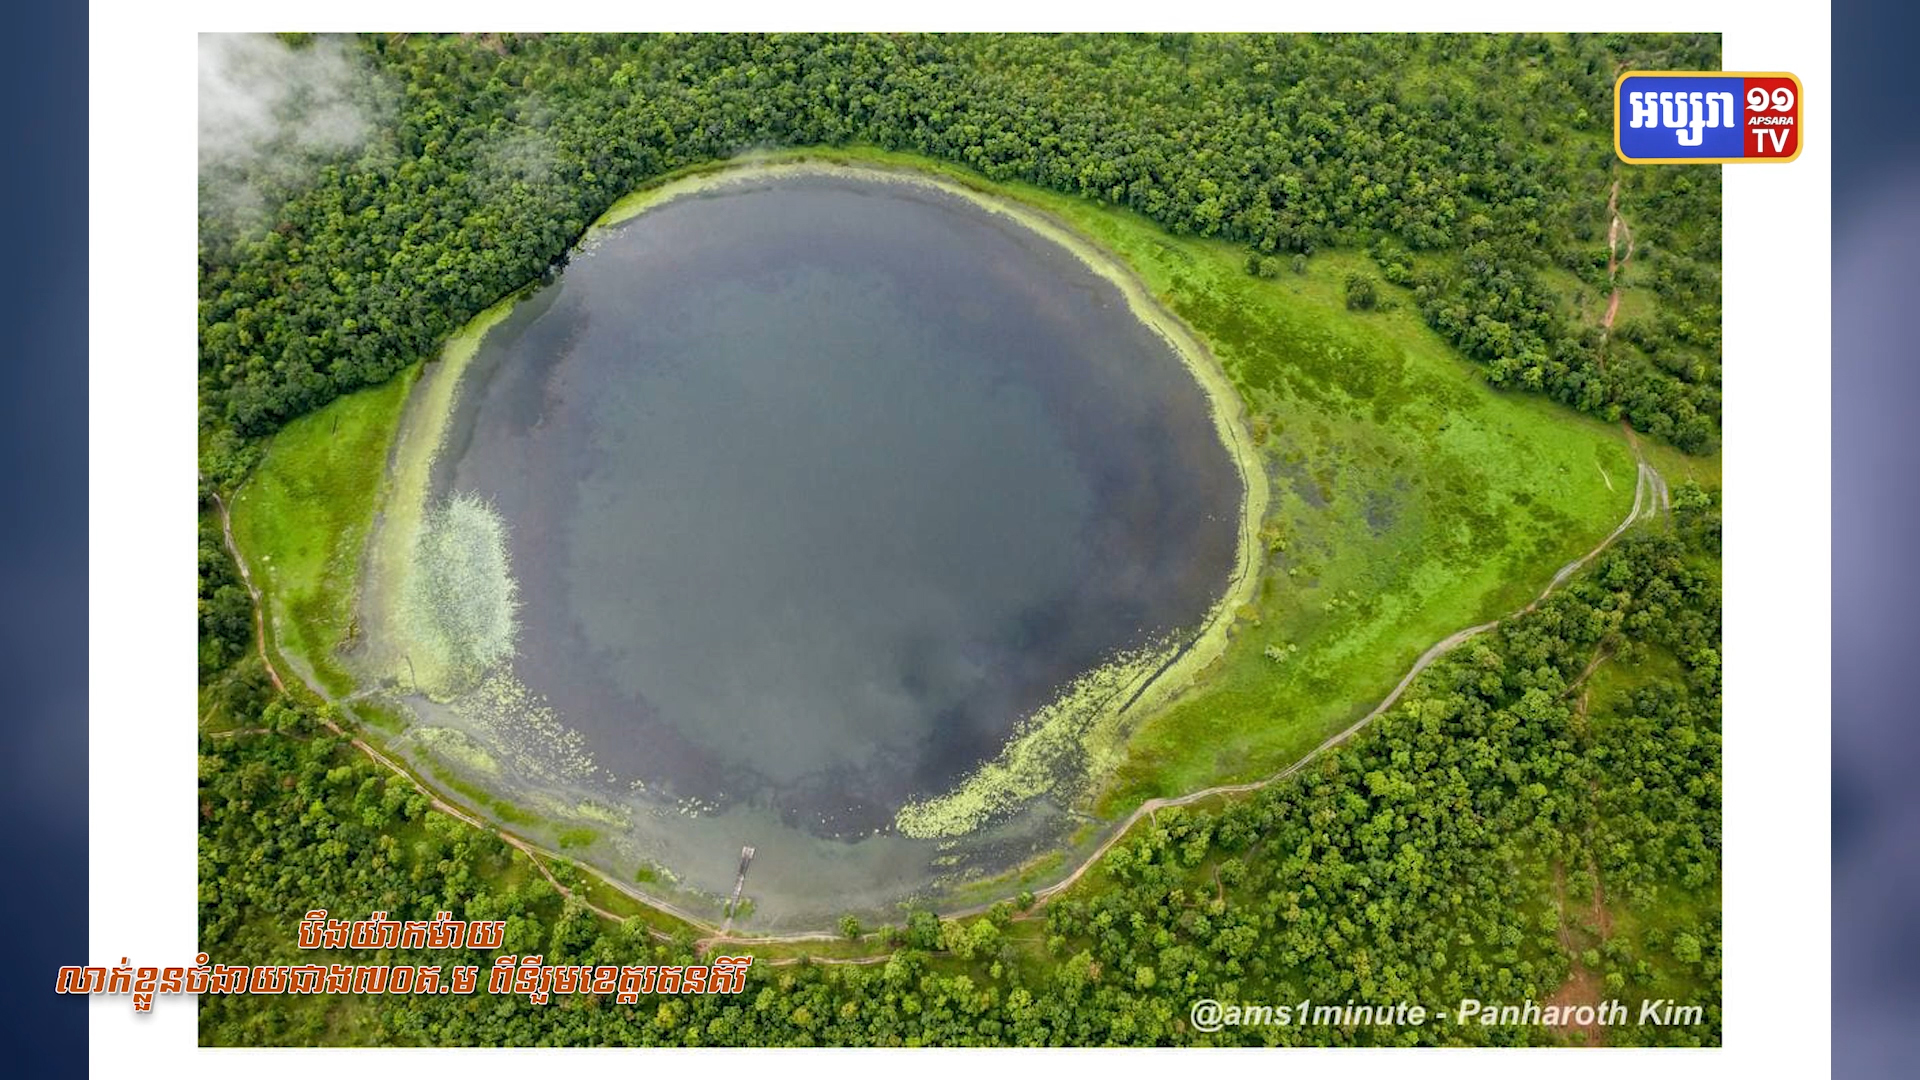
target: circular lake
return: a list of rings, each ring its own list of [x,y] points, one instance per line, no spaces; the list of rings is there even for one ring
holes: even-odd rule
[[[806,172],[740,180],[663,201],[595,235],[560,276],[491,329],[464,375],[431,476],[430,494],[477,493],[499,514],[520,602],[511,666],[518,708],[537,702],[546,730],[571,739],[572,787],[624,801],[633,852],[673,870],[684,887],[729,893],[740,843],[759,846],[749,894],[830,913],[924,885],[940,846],[899,837],[891,825],[904,804],[940,796],[1001,752],[1024,721],[1089,670],[1196,630],[1225,591],[1239,548],[1242,484],[1198,380],[1166,338],[1137,318],[1118,288],[1061,245],[955,192],[881,177]],[[1032,839],[1001,854],[1023,857]]]

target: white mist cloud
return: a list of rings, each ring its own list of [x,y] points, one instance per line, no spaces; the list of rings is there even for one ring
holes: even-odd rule
[[[269,198],[296,188],[310,175],[316,156],[336,154],[360,144],[374,125],[370,76],[343,41],[320,37],[297,49],[268,34],[202,34],[198,42],[199,170],[202,215],[242,231],[261,223]]]
[[[529,126],[490,135],[478,148],[468,176],[469,187],[474,195],[484,200],[495,197],[504,189],[516,183],[537,187],[547,182],[557,161],[557,153],[550,140],[540,131]]]

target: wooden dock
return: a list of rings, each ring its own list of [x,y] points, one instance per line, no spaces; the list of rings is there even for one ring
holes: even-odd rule
[[[726,911],[726,918],[722,930],[722,934],[730,930],[733,917],[739,906],[743,894],[744,886],[748,870],[756,849],[751,845],[742,847],[735,888]]]

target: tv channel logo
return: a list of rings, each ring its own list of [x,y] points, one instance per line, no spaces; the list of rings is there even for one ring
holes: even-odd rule
[[[1629,164],[1789,162],[1798,157],[1803,141],[1801,86],[1795,75],[1777,72],[1662,72],[1628,71],[1617,79],[1615,93],[1616,153]]]

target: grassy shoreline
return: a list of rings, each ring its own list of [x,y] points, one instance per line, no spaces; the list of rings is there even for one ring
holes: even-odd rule
[[[1061,242],[1114,284],[1175,347],[1208,392],[1225,444],[1246,481],[1239,574],[1180,668],[1160,673],[1130,726],[1106,725],[1116,763],[1095,807],[1118,816],[1145,799],[1273,773],[1377,701],[1425,646],[1457,628],[1517,608],[1564,562],[1606,533],[1631,500],[1631,458],[1619,431],[1541,399],[1497,391],[1404,307],[1355,316],[1340,308],[1340,278],[1369,264],[1355,252],[1317,255],[1306,273],[1271,281],[1247,277],[1231,244],[1173,237],[1136,215],[1016,184],[994,184],[950,165],[878,150],[803,150],[707,164],[669,176],[614,203],[581,240],[666,200],[742,177],[741,169],[848,169],[935,184]],[[331,692],[353,689],[333,650],[358,636],[353,614],[366,579],[387,573],[405,553],[464,367],[517,296],[484,313],[448,341],[440,359],[295,422],[275,436],[235,505],[236,532],[262,580],[281,652],[299,654]],[[1402,503],[1376,515],[1373,496],[1398,492]],[[1684,460],[1717,476],[1718,459]],[[1525,517],[1528,528],[1510,528],[1502,513]]]

